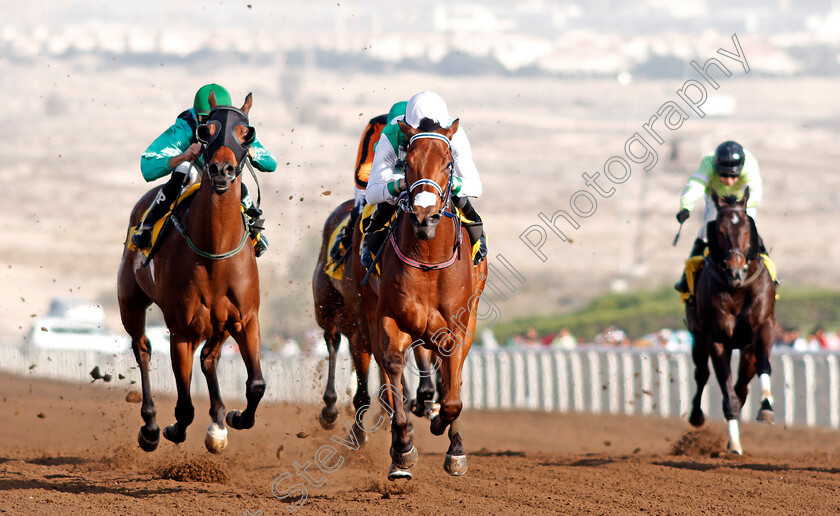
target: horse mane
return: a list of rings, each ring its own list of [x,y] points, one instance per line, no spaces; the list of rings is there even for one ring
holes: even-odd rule
[[[737,204],[738,200],[737,196],[733,194],[729,194],[722,197],[721,196],[721,201],[727,205],[731,206]]]
[[[433,120],[425,116],[419,123],[417,129],[422,132],[434,132],[443,129],[443,127]]]

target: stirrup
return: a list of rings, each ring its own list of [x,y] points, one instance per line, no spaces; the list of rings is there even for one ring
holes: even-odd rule
[[[265,236],[260,233],[254,240],[254,245],[255,257],[258,258],[264,254],[268,247],[268,242]]]

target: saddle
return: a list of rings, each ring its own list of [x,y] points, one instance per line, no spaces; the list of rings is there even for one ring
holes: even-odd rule
[[[151,255],[154,250],[158,247],[157,242],[165,237],[166,232],[162,232],[166,223],[173,213],[173,208],[177,207],[179,211],[188,205],[192,197],[199,189],[201,183],[195,183],[190,185],[182,191],[177,200],[172,203],[168,212],[155,223],[152,229],[152,238],[150,246],[148,248],[141,250],[147,258]],[[130,250],[137,250],[130,237],[127,240],[127,245]],[[138,226],[133,226],[129,228],[128,235],[132,235],[137,230]],[[146,213],[145,211],[141,220],[145,217]]]

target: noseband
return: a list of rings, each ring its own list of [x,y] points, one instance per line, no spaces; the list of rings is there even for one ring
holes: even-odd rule
[[[717,267],[723,269],[722,264],[716,264],[708,256],[705,260],[707,268],[714,279],[726,286],[732,286],[729,281],[727,281],[720,277],[715,270]],[[746,208],[738,206],[728,206],[717,210],[718,214],[729,212],[734,212],[743,213],[746,217]],[[740,287],[745,287],[754,281],[761,274],[761,269],[759,266],[755,272],[740,285]],[[740,255],[748,266],[751,260],[748,259],[745,251],[740,249],[729,249],[728,253],[736,255]]]

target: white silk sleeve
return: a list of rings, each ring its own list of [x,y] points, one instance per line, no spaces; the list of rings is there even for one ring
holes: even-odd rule
[[[470,144],[465,132],[459,128],[452,139],[452,154],[453,158],[455,175],[462,179],[462,185],[458,197],[478,197],[482,194],[483,187],[476,166],[473,160]]]
[[[382,202],[395,203],[397,198],[391,195],[387,187],[388,183],[394,179],[403,176],[400,174],[394,174],[394,170],[396,165],[397,157],[391,144],[386,135],[382,135],[379,140],[375,148],[375,152],[368,182],[365,192],[365,196],[367,204],[378,204]]]

